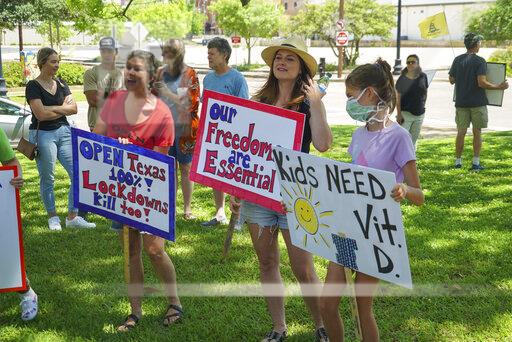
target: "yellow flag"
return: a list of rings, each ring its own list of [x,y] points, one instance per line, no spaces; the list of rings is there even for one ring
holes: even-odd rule
[[[446,13],[442,12],[435,15],[428,17],[419,23],[419,28],[423,39],[430,39],[435,38],[449,34],[448,30],[448,26],[446,20],[445,14]]]

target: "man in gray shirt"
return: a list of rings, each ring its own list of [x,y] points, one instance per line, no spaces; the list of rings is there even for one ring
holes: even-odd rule
[[[456,57],[453,62],[449,72],[449,80],[451,84],[455,84],[456,108],[456,116],[455,120],[457,125],[456,152],[455,168],[462,168],[462,162],[461,158],[464,146],[464,139],[470,124],[472,124],[473,136],[473,161],[470,170],[479,171],[484,168],[480,163],[480,153],[482,144],[481,129],[486,128],[488,123],[487,108],[488,101],[486,96],[485,89],[498,89],[503,90],[508,88],[507,81],[497,85],[489,82],[486,77],[487,67],[486,60],[477,55],[480,48],[482,36],[477,35],[473,33],[467,33],[464,38],[464,42],[467,52]]]

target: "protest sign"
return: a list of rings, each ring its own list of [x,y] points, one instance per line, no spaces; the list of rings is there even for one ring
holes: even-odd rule
[[[75,206],[83,210],[96,213],[134,228],[174,241],[175,233],[175,158],[131,144],[124,145],[113,139],[73,128],[72,130],[74,195]]]
[[[506,63],[501,63],[487,62],[487,68],[486,77],[489,82],[496,84],[500,84],[506,80]],[[486,94],[489,104],[489,105],[501,107],[503,102],[504,92],[506,90],[500,89],[494,90],[486,89]]]
[[[390,193],[396,182],[394,173],[317,157],[274,146],[274,159],[283,198],[288,210],[287,219],[293,244],[314,254],[359,272],[412,289],[412,283],[400,205],[391,198]]]
[[[22,235],[22,230],[19,191],[10,184],[10,180],[18,175],[17,167],[13,166],[4,166],[0,168],[0,216],[2,220],[0,227],[0,292],[22,291],[27,289],[26,279]]]
[[[297,112],[210,91],[205,91],[203,95],[202,110],[190,176],[191,180],[274,210],[281,211],[279,186],[276,180],[276,172],[272,159],[272,146],[280,145],[291,149],[300,150],[301,146],[305,120],[305,115]]]

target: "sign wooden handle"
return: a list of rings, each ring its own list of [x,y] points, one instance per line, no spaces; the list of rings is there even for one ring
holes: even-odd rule
[[[351,269],[344,267],[346,282],[350,300],[349,299],[351,313],[355,324],[355,328],[356,338],[360,341],[362,341],[362,333],[360,320],[358,312],[358,307],[355,294],[355,287],[353,279],[353,273]]]
[[[123,245],[124,267],[124,273],[125,281],[129,286],[130,280],[130,264],[129,237],[129,229],[130,229],[127,225],[123,225]]]
[[[226,234],[226,239],[225,237],[223,252],[221,262],[225,261],[229,252],[229,250],[231,246],[234,230],[239,218],[239,214],[233,214],[232,212],[230,219]]]

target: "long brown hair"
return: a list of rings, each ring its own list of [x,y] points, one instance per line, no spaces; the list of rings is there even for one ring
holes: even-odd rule
[[[258,91],[255,95],[255,98],[262,103],[273,105],[277,102],[279,95],[279,88],[278,81],[273,72],[273,67],[275,60],[275,56],[271,66],[269,76],[266,82]],[[290,109],[296,109],[304,100],[305,96],[303,90],[303,86],[308,83],[308,70],[303,60],[297,55],[300,65],[299,75],[297,77],[292,92],[290,101],[286,104],[285,108]]]
[[[394,110],[397,100],[393,77],[391,73],[391,67],[387,62],[380,58],[374,63],[370,63],[359,66],[352,71],[346,78],[345,85],[359,89],[364,89],[368,87],[373,87],[381,99],[385,101],[390,110],[390,114]]]

